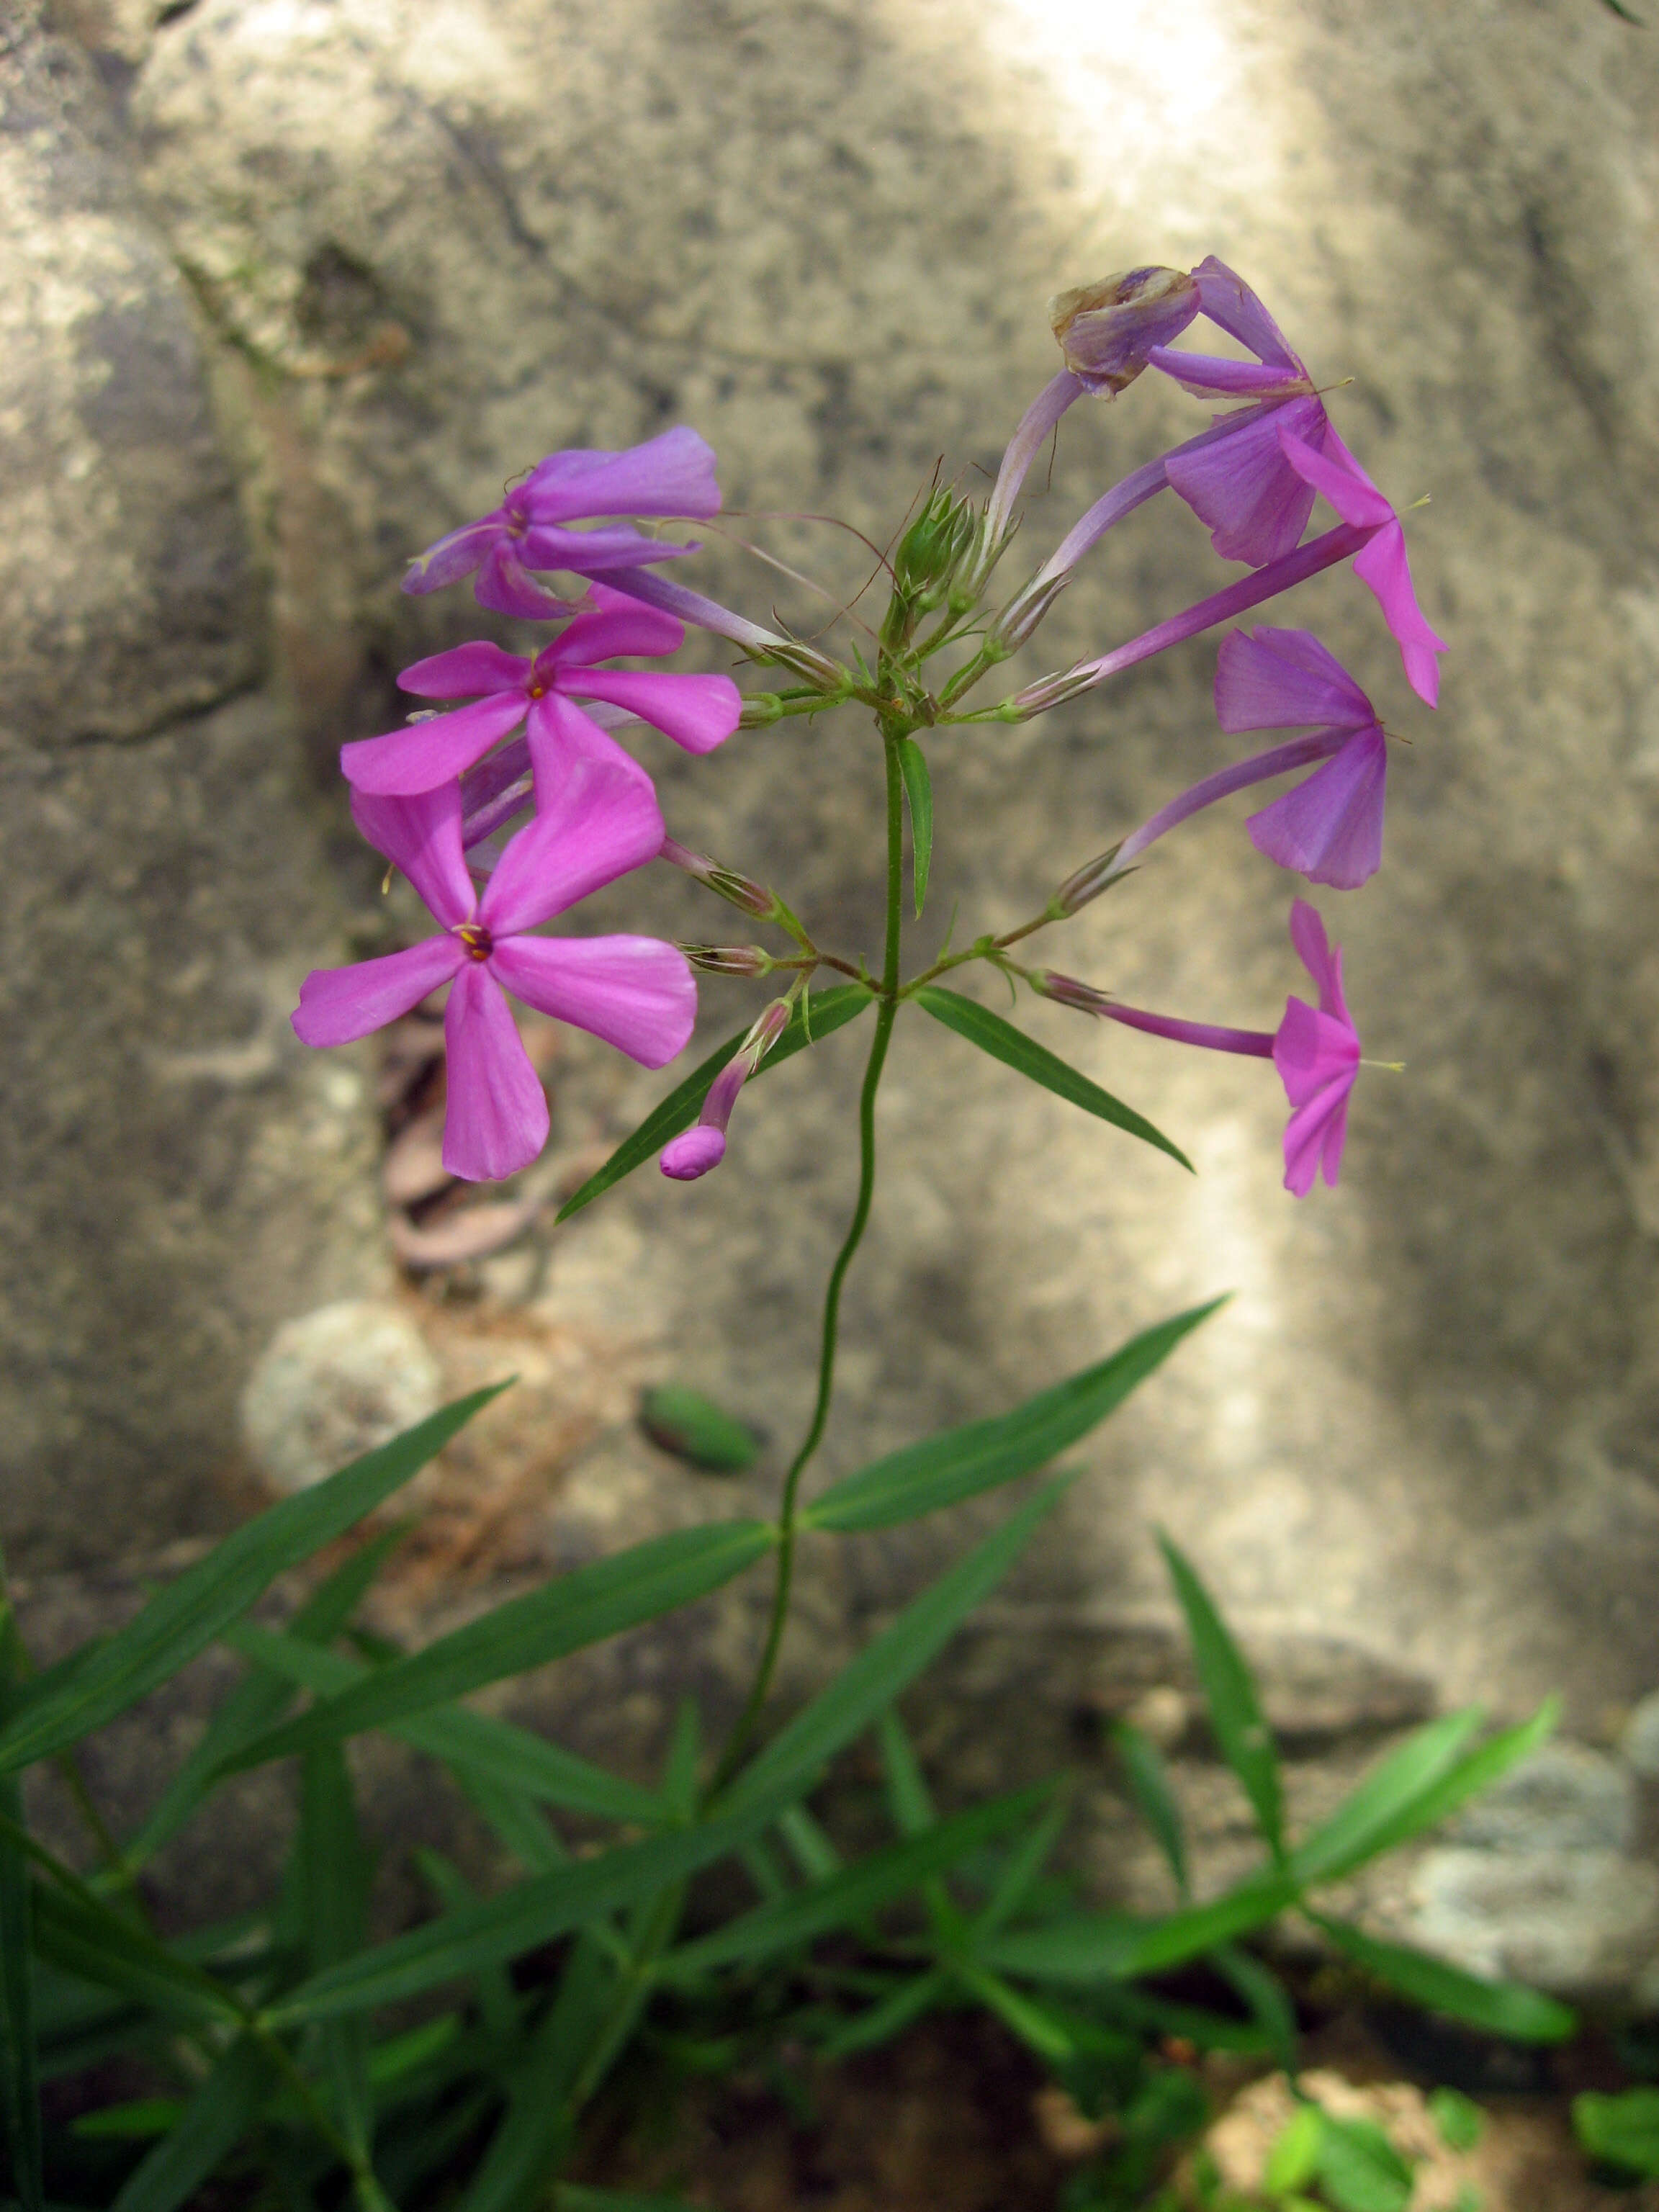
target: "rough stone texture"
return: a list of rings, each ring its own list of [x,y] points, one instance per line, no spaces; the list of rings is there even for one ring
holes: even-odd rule
[[[1364,898],[1329,897],[1370,1050],[1411,1064],[1359,1091],[1344,1187],[1297,1206],[1279,1190],[1279,1104],[1267,1072],[1033,1011],[1029,1026],[1167,1127],[1194,1153],[1194,1181],[911,1018],[901,1031],[880,1109],[883,1197],[848,1316],[827,1473],[931,1426],[994,1410],[1183,1303],[1231,1287],[1232,1304],[1079,1455],[1090,1474],[1063,1508],[1010,1601],[1028,1609],[977,1692],[1019,1742],[1033,1675],[1075,1680],[1079,1620],[1157,1619],[1168,1638],[1149,1522],[1187,1543],[1243,1627],[1299,1652],[1307,1735],[1356,1741],[1406,1717],[1401,1683],[1516,1711],[1552,1686],[1587,1735],[1659,1680],[1659,52],[1605,9],[1549,0],[1389,15],[1353,0],[1189,0],[1102,11],[988,0],[76,0],[160,234],[216,334],[210,376],[267,566],[282,699],[318,757],[383,726],[398,663],[477,627],[466,595],[400,597],[405,556],[490,502],[504,477],[558,444],[618,443],[694,422],[718,447],[732,507],[841,513],[880,539],[933,467],[993,468],[1003,438],[1052,365],[1045,295],[1146,258],[1218,251],[1267,294],[1334,398],[1340,426],[1411,517],[1413,564],[1430,617],[1453,641],[1437,718],[1407,694],[1369,599],[1339,576],[1269,617],[1313,623],[1414,744],[1395,754],[1389,868]],[[855,1030],[757,1086],[707,1182],[665,1188],[648,1173],[547,1245],[546,1287],[524,1274],[522,1326],[585,1330],[597,1368],[632,1334],[774,1439],[772,1459],[739,1491],[762,1498],[803,1418],[817,1294],[849,1198]],[[73,1464],[64,1520],[119,1550],[113,1480],[64,1440],[97,1396],[89,1367],[148,1376],[155,1418],[201,1443],[267,1325],[358,1286],[246,1252],[339,1189],[363,1223],[331,1249],[368,1266],[367,1188],[343,1105],[326,1175],[294,1133],[290,1084],[349,1080],[342,1064],[275,1077],[247,1113],[313,1163],[203,1225],[197,1181],[173,1187],[168,1249],[203,1295],[232,1285],[213,1343],[228,1370],[209,1388],[96,1268],[106,1213],[9,1249],[43,1348],[67,1315],[98,1355],[39,1392],[8,1518],[39,1526],[57,1468]],[[936,739],[935,941],[1029,913],[1060,876],[1224,757],[1196,646],[1042,726]],[[1218,1020],[1271,1021],[1297,977],[1283,938],[1286,891],[1236,817],[1206,819],[1070,927],[1052,957],[1130,999]],[[775,879],[829,942],[873,951],[878,831],[871,745],[854,728],[746,735],[703,764],[652,751],[676,833]],[[1184,512],[1164,501],[1127,524],[1060,606],[1030,672],[1060,665],[1212,589],[1220,571]],[[708,1509],[707,1492],[615,1431],[545,1469],[531,1559],[577,1556]],[[1000,1508],[815,1556],[787,1685],[797,1692]],[[292,973],[336,955],[339,916],[315,879],[285,904],[282,836],[232,845],[195,733],[166,738],[257,956]],[[55,945],[46,995],[11,1034],[81,1092],[89,1127],[122,1128],[150,995],[93,998]],[[1121,470],[1202,419],[1148,380],[1069,420],[1024,546],[1045,549]],[[612,1740],[647,1741],[678,1677],[704,1677],[676,1633],[571,1667],[542,1709],[605,1713]],[[557,1145],[620,1134],[663,1087],[577,1043],[556,1069]],[[86,669],[68,732],[142,728],[232,678],[190,631],[120,724]],[[162,868],[172,817],[137,751],[76,834]],[[805,520],[733,522],[848,597],[867,556]],[[649,877],[594,903],[593,927],[715,927],[693,890]],[[714,536],[696,579],[761,611],[792,588]],[[1382,1687],[1334,1721],[1307,1688],[1334,1644]],[[717,1688],[741,1667],[742,1596],[718,1613],[706,1674]],[[170,1474],[158,1527],[186,1528],[207,1508]],[[154,1234],[146,1175],[128,1172],[125,1234]],[[747,1010],[740,990],[707,994],[711,1036]],[[58,878],[27,869],[35,932]]]
[[[1476,1973],[1525,1981],[1570,1996],[1607,1996],[1635,1982],[1659,1945],[1659,1870],[1608,1850],[1498,1851],[1449,1846],[1429,1852],[1416,1871],[1414,1911],[1406,1924],[1409,1938]]]
[[[417,1328],[396,1308],[378,1301],[343,1299],[283,1324],[257,1363],[241,1396],[240,1427],[256,1468],[274,1487],[289,1492],[304,1489],[432,1414],[442,1401],[441,1374]]]

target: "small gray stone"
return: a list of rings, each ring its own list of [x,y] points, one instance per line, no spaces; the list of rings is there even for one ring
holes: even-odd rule
[[[1620,1748],[1625,1763],[1639,1775],[1650,1779],[1659,1779],[1659,1690],[1643,1698],[1633,1709],[1623,1731]]]
[[[1626,1850],[1635,1839],[1638,1813],[1637,1788],[1626,1769],[1610,1756],[1571,1741],[1548,1742],[1455,1816],[1445,1832],[1459,1844],[1498,1851]]]
[[[1428,1853],[1415,1871],[1406,1934],[1410,1940],[1474,1973],[1520,1979],[1564,1995],[1629,1989],[1659,1942],[1659,1870],[1612,1850],[1547,1850],[1509,1852],[1449,1845]]]
[[[251,1454],[271,1484],[287,1492],[304,1489],[433,1413],[441,1400],[441,1372],[415,1324],[394,1305],[371,1300],[345,1300],[321,1308],[280,1327],[252,1370],[240,1401],[243,1433]]]

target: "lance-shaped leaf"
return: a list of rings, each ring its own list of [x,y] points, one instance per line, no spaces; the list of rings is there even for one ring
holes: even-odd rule
[[[1461,2020],[1496,2035],[1522,2042],[1552,2043],[1565,2040],[1577,2030],[1577,2016],[1568,2007],[1541,1993],[1516,1984],[1485,1980],[1422,1951],[1373,1938],[1345,1923],[1314,1913],[1310,1916],[1338,1951],[1416,2005]]]
[[[376,1728],[387,1728],[487,1685],[546,1663],[708,1595],[758,1559],[776,1539],[772,1524],[747,1519],[673,1531],[557,1577],[533,1592],[507,1602],[414,1654],[373,1670],[354,1685],[237,1753],[223,1771],[234,1771]]]
[[[1259,1878],[1215,1900],[1150,1921],[1113,1911],[1066,1915],[1034,1928],[1009,1930],[982,1945],[978,1954],[995,1967],[1036,1979],[1082,1983],[1122,1980],[1187,1962],[1266,1923],[1297,1899],[1295,1884],[1285,1875]]]
[[[1262,1712],[1251,1672],[1194,1568],[1161,1531],[1158,1538],[1186,1620],[1195,1664],[1218,1747],[1246,1791],[1264,1837],[1276,1859],[1284,1856],[1282,1799],[1277,1750]]]
[[[226,1626],[253,1605],[274,1580],[343,1534],[426,1465],[506,1385],[500,1383],[461,1399],[316,1486],[276,1504],[239,1529],[155,1596],[125,1629],[36,1678],[0,1730],[0,1771],[15,1770],[61,1749],[133,1705],[214,1641]]]
[[[1182,1818],[1166,1764],[1153,1741],[1130,1722],[1120,1719],[1111,1731],[1132,1798],[1169,1866],[1182,1903],[1188,1899],[1190,1890]]]
[[[3,2134],[21,2212],[40,2212],[44,2202],[38,2039],[34,2003],[34,1948],[32,1928],[32,1879],[26,1855],[0,1835],[0,2092],[3,2096]],[[15,1824],[22,1822],[21,1792],[15,1778],[0,1778],[0,1808]]]
[[[1218,1298],[1139,1334],[1111,1356],[1029,1399],[1008,1413],[949,1430],[896,1451],[830,1486],[805,1509],[803,1524],[839,1533],[885,1527],[939,1510],[1042,1467],[1109,1415],[1166,1358],[1177,1343],[1223,1302]]]
[[[915,1001],[936,1019],[991,1055],[1052,1092],[1158,1149],[1191,1171],[1191,1160],[1152,1123],[990,1009],[961,994],[936,985],[924,985],[914,993]]]
[[[1431,1808],[1429,1820],[1442,1817],[1439,1785],[1459,1764],[1459,1753],[1480,1725],[1482,1714],[1476,1707],[1443,1716],[1426,1724],[1373,1766],[1328,1819],[1307,1835],[1291,1854],[1290,1866],[1306,1887],[1342,1878],[1376,1854],[1379,1838],[1398,1842],[1416,1831],[1410,1826],[1425,1804]]]
[[[605,1164],[563,1203],[556,1219],[563,1221],[592,1201],[654,1155],[672,1138],[695,1123],[712,1082],[739,1048],[749,1031],[737,1031],[692,1073],[619,1146]],[[861,984],[848,984],[811,995],[809,1023],[803,1002],[796,1004],[787,1024],[756,1071],[762,1076],[811,1043],[817,1043],[864,1011],[874,995]]]
[[[911,825],[913,881],[916,918],[920,919],[923,911],[929,875],[933,827],[933,804],[930,775],[925,754],[913,737],[896,740],[896,750]]]
[[[111,2212],[175,2212],[195,2195],[254,2123],[259,2104],[263,2070],[256,2045],[245,2037],[232,2045],[185,2106],[177,2124],[138,2166],[113,2201]]]
[[[932,1659],[1012,1565],[1040,1522],[1069,1486],[1069,1477],[1054,1480],[908,1606],[738,1774],[720,1802],[732,1815],[799,1793],[835,1753],[864,1731]]]
[[[342,1747],[331,1743],[308,1752],[301,1764],[301,1815],[295,1846],[308,1964],[316,1973],[360,1953],[365,1938],[372,1863],[358,1826],[350,1778]],[[322,2057],[337,2121],[345,2139],[362,2157],[368,2152],[372,2122],[366,2021],[353,2018],[327,2021],[321,2029]]]

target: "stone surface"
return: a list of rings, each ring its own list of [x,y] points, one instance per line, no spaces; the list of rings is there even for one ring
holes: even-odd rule
[[[1545,1745],[1454,1818],[1447,1831],[1457,1842],[1497,1850],[1628,1850],[1636,1840],[1639,1814],[1638,1790],[1631,1773],[1615,1759],[1581,1744],[1556,1740]]]
[[[1659,1779],[1659,1692],[1651,1692],[1640,1699],[1630,1715],[1620,1737],[1620,1752],[1626,1762],[1636,1772],[1648,1779]]]
[[[282,1324],[258,1359],[242,1393],[240,1408],[242,1433],[258,1472],[282,1492],[304,1489],[433,1413],[441,1401],[441,1377],[436,1363],[410,1318],[395,1306],[373,1300],[343,1300]]]
[[[1425,1854],[1413,1878],[1414,1908],[1405,1929],[1409,1938],[1478,1974],[1522,1980],[1567,1996],[1607,1996],[1636,1984],[1659,1948],[1659,1870],[1612,1850],[1563,1849],[1499,1852],[1449,1844]]]
[[[686,567],[763,614],[775,599],[804,625],[868,573],[866,549],[799,514],[843,514],[879,543],[944,454],[947,473],[994,469],[1003,438],[1051,367],[1049,290],[1146,259],[1219,252],[1268,296],[1333,398],[1340,428],[1403,503],[1425,606],[1453,647],[1437,719],[1408,696],[1363,592],[1327,578],[1270,617],[1313,623],[1413,744],[1395,750],[1389,868],[1364,897],[1325,897],[1369,1048],[1342,1189],[1293,1206],[1279,1188],[1281,1103],[1266,1072],[1088,1029],[1061,1009],[1022,1014],[1032,1030],[1149,1114],[1191,1150],[1199,1174],[1171,1166],[975,1056],[942,1030],[907,1018],[878,1112],[883,1185],[844,1339],[826,1476],[944,1422],[997,1411],[1153,1320],[1230,1286],[1233,1302],[1075,1459],[1085,1474],[1007,1601],[1025,1623],[961,1647],[959,1711],[995,1712],[1018,1746],[1018,1685],[1052,1672],[1042,1728],[1102,1711],[1078,1623],[1151,1620],[1163,1656],[1127,1700],[1170,1677],[1169,1613],[1148,1525],[1159,1520],[1190,1550],[1255,1648],[1300,1651],[1285,1714],[1331,1763],[1429,1687],[1516,1712],[1559,1687],[1588,1735],[1659,1679],[1659,54],[1650,39],[1574,0],[1455,0],[1430,15],[1392,16],[1352,0],[1142,0],[1103,12],[1003,0],[77,0],[72,19],[111,101],[84,141],[138,179],[149,275],[110,295],[186,331],[168,253],[210,332],[214,464],[188,376],[165,380],[180,458],[174,522],[211,583],[150,655],[150,583],[81,573],[116,596],[106,635],[135,640],[131,697],[32,611],[5,648],[39,716],[32,745],[102,731],[112,739],[248,680],[261,622],[228,628],[238,559],[268,580],[272,700],[201,726],[252,732],[283,779],[342,738],[386,726],[389,673],[481,626],[465,593],[400,597],[402,562],[561,444],[614,444],[694,422],[721,452],[732,527],[823,580],[829,601],[745,564],[718,532]],[[34,940],[10,1034],[31,1073],[23,1205],[33,1189],[68,1224],[44,1242],[38,1208],[8,1244],[33,1381],[5,1516],[39,1546],[112,1550],[145,1467],[155,1534],[191,1528],[215,1510],[200,1476],[257,1347],[293,1314],[358,1292],[374,1258],[366,1119],[356,1105],[313,1146],[295,1115],[344,1060],[301,1070],[272,1016],[270,1090],[199,1108],[219,1181],[188,1153],[155,1197],[161,1108],[139,1082],[161,951],[133,963],[112,999],[40,832],[8,817]],[[726,1166],[702,1184],[670,1188],[648,1173],[514,1263],[526,1313],[544,1310],[598,1366],[648,1316],[663,1368],[754,1419],[775,1441],[745,1495],[768,1497],[807,1400],[818,1288],[851,1203],[858,1031],[794,1061],[747,1096]],[[918,947],[1031,912],[1062,874],[1227,757],[1213,728],[1211,647],[1033,727],[934,739],[937,889]],[[252,835],[199,731],[69,755],[62,773],[101,778],[74,882],[145,863],[135,938],[153,942],[173,847],[170,805],[209,822],[193,850],[271,973],[335,957],[374,880],[341,843],[331,886],[316,870],[327,834],[294,784]],[[1051,957],[1127,998],[1219,1021],[1271,1021],[1298,980],[1283,936],[1287,884],[1249,848],[1235,809],[1163,846],[1128,886],[1070,924]],[[879,829],[866,737],[797,727],[744,735],[707,763],[650,750],[674,831],[775,880],[828,942],[873,951]],[[1164,501],[1133,518],[1073,587],[1016,674],[1062,663],[1166,615],[1223,574],[1192,519]],[[986,1500],[948,1522],[813,1551],[785,1680],[793,1695],[1002,1508]],[[646,1741],[679,1674],[715,1685],[739,1670],[754,1607],[745,1595],[708,1632],[697,1659],[676,1631],[573,1667],[536,1688],[547,1713]],[[1150,377],[1115,405],[1078,409],[1040,471],[1012,574],[1120,472],[1203,416]],[[629,1444],[594,1443],[522,1556],[576,1557],[710,1508]],[[557,1143],[573,1158],[620,1133],[663,1092],[579,1042],[554,1079]],[[681,878],[641,878],[585,909],[584,927],[718,927]],[[94,511],[45,460],[55,577]],[[120,1446],[90,1457],[76,1439],[90,1405],[113,1437],[116,1370],[144,1410]],[[50,204],[14,187],[28,222],[91,235],[88,197]],[[36,378],[74,396],[78,307]],[[1322,1700],[1322,1654],[1392,1685]],[[64,1206],[63,1150],[122,1213]],[[741,988],[706,993],[709,1038],[752,1011]],[[250,556],[215,477],[233,461],[251,520]],[[97,83],[71,55],[64,116],[93,114]],[[166,1050],[219,1052],[241,1027],[198,1025]],[[114,433],[99,487],[136,500]]]

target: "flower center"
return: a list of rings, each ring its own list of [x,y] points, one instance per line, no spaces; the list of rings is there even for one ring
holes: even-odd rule
[[[532,682],[528,688],[528,696],[534,701],[546,696],[547,686],[539,682]]]
[[[528,526],[528,516],[521,510],[509,504],[506,509],[507,534],[516,538],[521,538],[526,534]]]
[[[489,930],[477,922],[459,926],[455,933],[465,946],[470,957],[477,962],[486,961],[493,950],[493,939]]]

